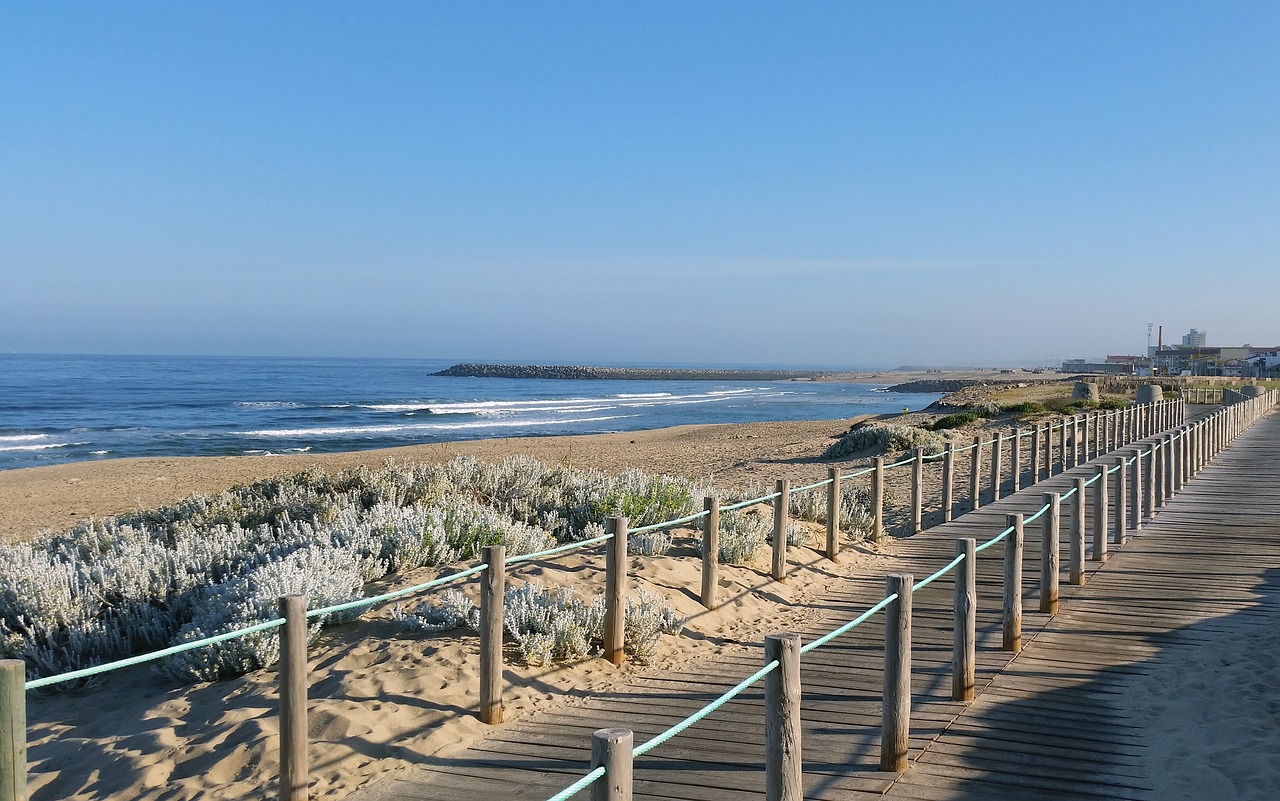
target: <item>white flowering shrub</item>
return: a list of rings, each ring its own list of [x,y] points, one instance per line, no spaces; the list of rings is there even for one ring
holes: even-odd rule
[[[660,529],[636,534],[629,534],[627,545],[628,554],[632,555],[653,556],[659,556],[668,553],[673,543],[673,532],[669,529]]]
[[[820,458],[829,459],[840,458],[850,454],[873,450],[888,452],[897,452],[908,451],[918,447],[924,448],[927,455],[939,453],[943,450],[946,441],[940,434],[919,427],[888,424],[858,425],[851,429],[826,449]]]
[[[605,601],[600,594],[587,601],[578,598],[569,587],[544,588],[535,581],[504,591],[504,628],[517,643],[523,660],[529,665],[546,665],[585,658],[598,654],[602,650]],[[656,652],[661,634],[677,634],[685,623],[663,599],[640,590],[627,599],[624,615],[624,652],[639,663],[648,662]],[[478,608],[460,591],[446,591],[437,602],[422,602],[411,614],[397,608],[392,616],[410,628],[438,632],[462,627],[477,631],[480,621]]]
[[[717,558],[720,563],[733,564],[744,564],[751,561],[760,549],[770,540],[772,523],[753,511],[729,511],[721,514]]]
[[[839,525],[840,529],[855,535],[864,535],[871,530],[872,522],[870,491],[864,487],[855,487],[847,483],[842,483],[840,489],[840,518]],[[827,496],[825,487],[815,490],[791,495],[790,512],[796,519],[825,524],[827,521]]]
[[[504,544],[510,557],[603,533],[604,517],[625,513],[635,527],[690,514],[700,488],[691,481],[630,471],[614,476],[598,471],[551,467],[524,457],[490,464],[460,457],[446,464],[394,464],[328,474],[315,470],[238,487],[210,496],[194,495],[172,505],[90,522],[19,545],[0,546],[0,657],[23,659],[35,676],[52,675],[226,632],[275,617],[278,594],[307,594],[311,608],[357,599],[368,581],[418,568],[476,559],[486,545]],[[225,677],[274,662],[278,651],[278,634],[266,631],[172,657],[160,667],[165,674],[184,681]],[[657,554],[669,547],[669,534],[636,538],[640,552]]]
[[[787,545],[796,547],[807,546],[810,544],[812,537],[812,531],[802,524],[795,521],[788,521],[786,535]]]

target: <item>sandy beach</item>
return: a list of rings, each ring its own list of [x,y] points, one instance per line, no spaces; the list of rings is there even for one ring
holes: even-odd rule
[[[442,461],[462,453],[490,461],[521,453],[551,463],[615,471],[636,467],[651,472],[713,479],[717,487],[772,486],[776,478],[808,483],[824,478],[830,465],[853,470],[868,458],[825,463],[817,456],[856,420],[692,426],[623,434],[485,440],[317,456],[129,459],[0,472],[0,529],[11,541],[86,519],[165,504],[196,492],[213,493],[237,484],[319,466],[328,472],[392,459]],[[178,688],[144,666],[120,671],[78,691],[29,697],[30,784],[33,801],[109,799],[180,800],[203,798],[248,799],[273,794],[278,770],[275,670],[261,670],[237,679]],[[487,728],[475,719],[478,690],[477,639],[466,632],[432,636],[404,629],[383,606],[351,624],[326,629],[310,651],[312,678],[310,720],[313,797],[335,799],[432,754],[447,753],[483,737]],[[764,633],[804,621],[827,591],[852,577],[880,576],[894,551],[893,537],[878,545],[849,540],[842,562],[834,566],[812,547],[792,550],[794,573],[786,585],[770,581],[767,553],[749,565],[723,568],[720,591],[730,600],[713,613],[696,601],[700,570],[695,531],[683,528],[668,556],[630,558],[635,586],[665,597],[688,622],[680,635],[665,637],[654,664],[614,667],[600,659],[542,668],[508,660],[507,718],[581,700],[641,671],[735,650],[755,652]],[[520,567],[508,582],[571,583],[582,592],[603,587],[602,552],[597,549]],[[907,498],[908,470],[889,473],[892,525]],[[420,570],[368,588],[370,592],[412,584],[447,571],[443,569]],[[936,508],[941,494],[936,471],[927,471],[926,508]],[[967,460],[957,460],[957,487],[967,483]],[[893,421],[920,422],[926,415],[894,416]],[[813,544],[821,541],[821,526],[813,525]]]
[[[315,457],[248,457],[122,460],[0,473],[0,505],[5,533],[17,539],[83,519],[166,503],[195,492],[213,493],[234,484],[297,471],[318,463],[325,471],[395,459],[443,460],[462,453],[490,460],[521,453],[547,461],[614,471],[632,467],[696,477],[713,476],[721,486],[823,479],[828,466],[815,457],[851,423],[847,421],[682,427],[631,434],[489,440]],[[276,781],[276,672],[266,669],[232,680],[178,688],[140,666],[111,674],[95,686],[64,694],[32,695],[29,701],[32,800],[256,798]],[[311,749],[315,798],[337,798],[416,759],[466,744],[485,732],[474,716],[478,691],[475,636],[464,633],[430,636],[405,630],[381,607],[355,623],[327,629],[311,650]],[[892,551],[892,539],[877,549],[852,541],[842,563],[833,566],[811,547],[792,551],[796,571],[785,586],[770,581],[767,553],[750,565],[723,568],[720,591],[729,601],[712,613],[697,603],[700,568],[695,531],[684,529],[668,556],[630,559],[636,587],[662,595],[689,621],[681,635],[665,637],[654,668],[729,650],[755,648],[765,630],[815,614],[808,605],[845,577],[876,572],[876,562]],[[605,689],[642,666],[629,664],[618,670],[599,658],[574,664],[532,668],[509,659],[506,707],[509,719]],[[597,548],[514,570],[508,582],[572,583],[582,591],[603,587],[602,551]],[[409,585],[444,572],[423,570],[368,589]],[[822,527],[813,525],[815,543],[820,541]]]

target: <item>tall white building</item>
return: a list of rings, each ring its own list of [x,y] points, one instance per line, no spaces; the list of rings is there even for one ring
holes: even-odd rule
[[[1182,337],[1182,347],[1202,348],[1206,346],[1206,332],[1192,328],[1188,334]]]

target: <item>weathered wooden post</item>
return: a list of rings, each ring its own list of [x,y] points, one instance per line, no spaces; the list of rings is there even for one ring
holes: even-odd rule
[[[705,516],[703,523],[701,604],[710,611],[718,608],[718,558],[720,523],[719,502],[718,497],[704,497]]]
[[[779,582],[785,582],[787,573],[787,535],[789,520],[790,481],[786,479],[776,481],[775,488],[777,495],[774,501],[774,522],[773,541],[772,578]]]
[[[1069,583],[1078,586],[1084,584],[1084,560],[1086,525],[1086,511],[1085,486],[1086,480],[1082,477],[1076,477],[1073,483],[1075,491],[1072,497],[1072,509],[1069,576]]]
[[[1001,497],[1002,483],[1002,438],[998,430],[994,434],[990,467],[991,471],[992,502],[998,501]]]
[[[1080,463],[1087,462],[1091,457],[1090,453],[1091,443],[1090,430],[1092,417],[1091,413],[1086,413],[1082,415],[1081,430],[1081,456]]]
[[[1041,613],[1056,614],[1058,610],[1059,594],[1060,497],[1059,493],[1044,493],[1043,500],[1049,507],[1045,516],[1042,530],[1041,553],[1041,567],[1039,609]]]
[[[505,570],[505,547],[501,545],[486,546],[482,552],[484,562],[489,566],[480,579],[480,721],[493,726],[503,722],[503,685],[502,681],[503,655]]]
[[[1181,470],[1181,440],[1180,431],[1176,428],[1168,434],[1166,443],[1168,451],[1168,476],[1166,498],[1171,499],[1180,490],[1181,484],[1180,480]]]
[[[23,660],[5,659],[0,661],[0,798],[4,801],[26,801],[28,797],[27,770],[27,731],[25,675],[26,667]]]
[[[1130,451],[1133,459],[1133,469],[1131,479],[1130,503],[1131,509],[1131,528],[1135,531],[1141,530],[1143,525],[1144,511],[1143,505],[1144,499],[1143,465],[1142,467],[1143,454],[1140,446]]]
[[[1053,462],[1053,424],[1046,424],[1045,433],[1044,451],[1045,471],[1046,478],[1050,478],[1054,475]]]
[[[1176,438],[1174,442],[1174,483],[1173,488],[1174,494],[1180,493],[1187,478],[1187,456],[1188,452],[1187,445],[1188,439],[1186,426],[1180,426],[1175,433]]]
[[[1094,507],[1092,557],[1093,561],[1105,562],[1108,558],[1108,542],[1107,538],[1108,520],[1108,467],[1104,464],[1095,466],[1096,474],[1096,479],[1094,491]]]
[[[954,494],[954,468],[955,446],[954,441],[947,441],[944,446],[942,486],[942,516],[943,522],[950,522],[953,518]]]
[[[766,801],[803,801],[803,785],[801,721],[800,635],[795,633],[767,634],[765,640],[765,665],[777,660],[780,666],[765,676]]]
[[[614,665],[621,665],[624,660],[625,600],[627,579],[628,519],[624,517],[608,517],[606,530],[613,535],[606,543],[606,606],[603,624],[604,657]]]
[[[971,453],[970,478],[970,511],[981,508],[981,459],[982,435],[975,435]]]
[[[1094,451],[1093,458],[1096,458],[1104,453],[1106,444],[1105,439],[1105,413],[1101,412],[1093,412],[1094,442]]]
[[[1020,427],[1014,427],[1011,439],[1011,462],[1010,469],[1012,485],[1012,492],[1015,493],[1022,489],[1022,472],[1021,443],[1023,433]]]
[[[1068,430],[1068,417],[1062,417],[1061,426],[1059,433],[1059,464],[1057,473],[1060,474],[1066,471],[1067,467],[1069,431]]]
[[[1158,435],[1152,447],[1151,482],[1153,486],[1153,502],[1151,508],[1153,516],[1157,509],[1163,508],[1165,504],[1165,465],[1167,461],[1168,450],[1165,444],[1165,435]]]
[[[605,767],[605,774],[591,785],[590,796],[591,801],[630,801],[633,797],[633,746],[634,736],[631,730],[620,728],[606,728],[593,732],[591,742],[591,768]]]
[[[830,561],[839,562],[840,543],[839,542],[841,502],[840,471],[836,468],[828,468],[827,520],[826,525],[826,540],[825,555]]]
[[[1032,428],[1032,436],[1030,446],[1030,464],[1031,484],[1033,485],[1041,480],[1040,471],[1040,465],[1041,457],[1040,453],[1041,429],[1041,425],[1037,424]]]
[[[953,607],[953,653],[952,700],[971,701],[975,698],[976,656],[976,542],[973,537],[957,538],[955,546],[956,557],[964,557],[956,567]]]
[[[1021,649],[1022,593],[1022,569],[1024,542],[1023,514],[1019,513],[1007,515],[1007,526],[1012,528],[1005,542],[1004,557],[1002,648],[1017,654]]]
[[[884,535],[884,500],[885,470],[883,457],[875,457],[873,463],[871,494],[873,524],[871,534],[872,542],[880,542]]]
[[[880,769],[884,771],[903,772],[908,768],[908,744],[910,727],[911,677],[911,627],[913,576],[909,574],[892,574],[887,577],[886,584],[887,594],[898,596],[885,609],[885,642],[882,703],[883,715],[880,760]]]
[[[923,479],[924,449],[919,447],[913,450],[911,489],[911,535],[919,534],[923,530],[922,521],[923,495]]]
[[[278,598],[279,615],[286,620],[280,632],[279,692],[280,720],[279,756],[280,762],[280,801],[307,801],[309,780],[307,703],[307,599],[301,595],[289,595]],[[22,774],[25,780],[25,762]]]
[[[1067,468],[1074,468],[1078,462],[1079,432],[1080,419],[1078,415],[1074,415],[1070,418],[1071,422],[1070,446],[1066,462]]]
[[[1127,539],[1127,474],[1128,470],[1127,459],[1122,455],[1115,459],[1114,463],[1117,468],[1116,473],[1116,483],[1113,502],[1114,531],[1114,542],[1118,545],[1124,545]]]

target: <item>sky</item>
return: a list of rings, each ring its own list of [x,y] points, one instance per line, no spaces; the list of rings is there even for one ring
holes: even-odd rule
[[[0,10],[0,352],[417,357],[546,362],[867,366],[1035,363],[1145,350],[1148,321],[1165,327],[1166,343],[1197,327],[1215,344],[1280,345],[1280,3],[1167,2],[457,3],[5,3]]]

